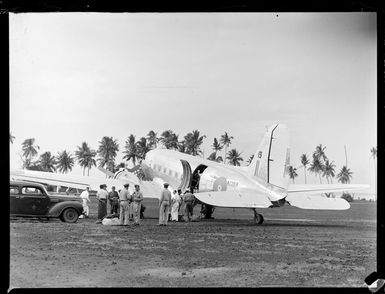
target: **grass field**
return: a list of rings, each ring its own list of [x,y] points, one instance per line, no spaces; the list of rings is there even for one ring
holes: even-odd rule
[[[372,202],[353,202],[350,209],[345,211],[323,211],[303,210],[288,206],[278,208],[257,210],[265,217],[265,223],[259,227],[253,224],[253,214],[251,210],[243,209],[217,208],[213,215],[215,219],[189,223],[171,223],[166,227],[157,227],[158,210],[157,201],[145,199],[145,218],[139,227],[104,226],[96,224],[96,200],[92,199],[90,219],[81,219],[75,224],[62,223],[58,220],[12,219],[10,223],[10,287],[17,287],[194,287],[268,287],[272,286],[307,287],[365,287],[364,278],[376,269],[376,204]],[[200,209],[199,204],[193,211],[197,213]]]

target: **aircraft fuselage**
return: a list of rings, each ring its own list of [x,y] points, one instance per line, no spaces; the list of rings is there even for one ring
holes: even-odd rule
[[[226,191],[252,191],[256,194],[260,193],[264,195],[268,195],[269,199],[273,202],[283,198],[282,194],[275,193],[274,187],[258,182],[258,179],[247,174],[247,168],[228,165],[208,160],[195,156],[167,149],[154,149],[147,153],[145,161],[142,162],[142,166],[146,169],[150,177],[155,178],[160,178],[164,181],[169,183],[172,189],[182,189],[182,192],[191,186],[196,188],[197,192]],[[197,171],[200,171],[200,176],[198,179],[196,176]]]

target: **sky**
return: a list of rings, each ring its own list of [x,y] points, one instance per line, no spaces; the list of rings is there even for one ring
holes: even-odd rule
[[[30,13],[10,14],[10,131],[16,138],[10,146],[10,168],[21,168],[21,143],[28,138],[35,138],[41,154],[47,150],[55,155],[64,149],[73,153],[85,140],[96,151],[102,136],[110,136],[118,140],[120,149],[116,162],[122,162],[124,143],[131,133],[138,139],[153,130],[159,134],[170,128],[182,139],[187,133],[197,129],[205,138],[202,148],[205,158],[209,156],[214,137],[218,138],[226,131],[234,138],[229,148],[237,148],[245,162],[256,150],[266,127],[278,122],[288,125],[291,136],[291,164],[299,169],[296,183],[305,183],[299,157],[304,153],[310,157],[318,144],[326,146],[326,155],[335,163],[337,174],[345,163],[344,145],[347,151],[348,166],[354,174],[351,183],[370,184],[374,192],[374,162],[370,157],[370,149],[377,145],[377,35],[376,13],[357,12],[353,13]],[[308,173],[308,183],[319,183],[319,179]],[[81,168],[76,165],[72,173],[81,176]],[[101,173],[94,169],[90,174]]]

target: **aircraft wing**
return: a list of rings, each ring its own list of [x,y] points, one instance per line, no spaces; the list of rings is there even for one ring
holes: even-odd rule
[[[369,185],[353,184],[331,184],[309,185],[307,184],[303,185],[299,185],[293,184],[288,186],[288,194],[294,193],[297,194],[301,193],[312,194],[320,194],[328,192],[338,192],[351,191],[364,190],[369,188]]]
[[[290,194],[284,199],[291,205],[303,209],[329,210],[345,210],[350,208],[350,204],[345,200],[341,198],[330,198],[318,196],[313,196],[298,194]]]
[[[193,195],[202,202],[211,205],[221,207],[248,208],[266,208],[272,205],[272,204],[266,195],[256,193],[252,191],[216,191],[212,192],[208,192],[196,193]]]
[[[71,176],[64,174],[26,170],[11,170],[10,175],[10,180],[17,180],[41,183],[51,185],[68,187],[80,189],[85,189],[86,187],[90,187],[90,189],[95,191],[99,190],[99,186],[102,184],[106,184],[109,190],[111,186],[115,186],[117,190],[121,189],[126,182],[130,184],[129,190],[131,194],[134,190],[134,185],[139,184],[144,197],[147,198],[159,198],[161,190],[161,186],[159,183],[146,181],[141,181],[138,179],[129,178],[119,179],[114,179],[100,178],[85,176]]]

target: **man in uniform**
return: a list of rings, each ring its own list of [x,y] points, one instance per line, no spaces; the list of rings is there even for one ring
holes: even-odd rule
[[[120,192],[119,196],[120,204],[120,209],[119,224],[122,225],[129,225],[129,199],[131,198],[128,189],[129,185],[127,182],[125,185],[124,183],[124,187]]]
[[[112,214],[116,214],[118,213],[119,201],[119,195],[117,191],[115,190],[115,186],[112,186],[112,191],[108,193],[108,198],[110,205],[110,213]]]
[[[193,213],[193,207],[194,197],[192,193],[192,189],[194,188],[191,188],[190,191],[186,191],[186,192],[183,196],[183,200],[185,204],[185,220],[187,221],[191,221]]]
[[[164,183],[164,189],[162,192],[159,202],[160,213],[159,214],[159,226],[166,226],[167,224],[168,218],[168,214],[171,203],[171,193],[168,189],[169,184],[168,183]]]
[[[132,195],[133,203],[134,224],[135,225],[139,225],[140,223],[140,217],[141,207],[141,203],[143,199],[143,195],[138,184],[135,185],[135,190]]]
[[[107,185],[103,184],[101,185],[100,186],[100,190],[97,192],[96,197],[98,200],[98,219],[96,223],[102,223],[102,219],[107,215],[107,201],[108,193],[106,189],[107,187]]]

